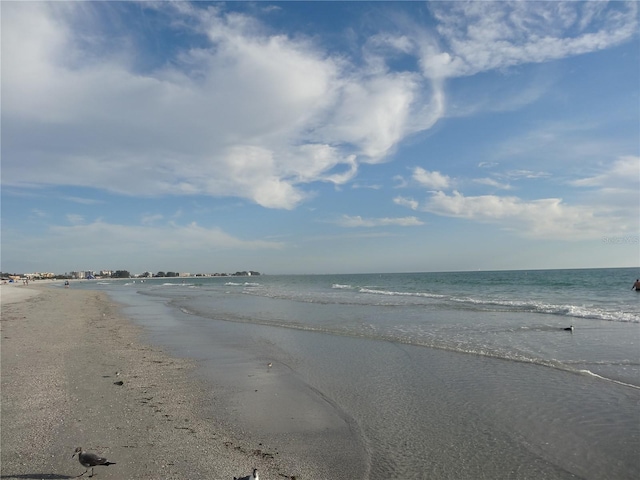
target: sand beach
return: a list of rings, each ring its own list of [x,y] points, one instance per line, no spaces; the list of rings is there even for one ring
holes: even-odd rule
[[[28,288],[24,286],[18,286],[18,284],[10,284],[6,284],[0,285],[0,300],[3,305],[11,303],[19,302],[26,299],[36,295],[42,291],[38,288]]]
[[[78,445],[107,457],[115,465],[95,468],[95,476],[105,479],[181,479],[194,478],[227,479],[248,475],[255,466],[263,478],[314,478],[313,472],[280,462],[276,451],[268,451],[239,432],[227,432],[210,408],[207,399],[212,390],[194,376],[194,364],[188,360],[172,358],[160,349],[143,343],[140,339],[141,330],[119,314],[119,308],[103,293],[33,284],[27,287],[3,285],[1,313],[2,341],[1,479],[45,478],[54,479],[74,478],[85,470],[72,455]]]

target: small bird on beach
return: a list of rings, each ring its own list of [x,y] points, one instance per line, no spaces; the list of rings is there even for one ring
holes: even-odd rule
[[[76,455],[78,455],[78,459],[81,465],[82,465],[87,469],[81,474],[77,477],[83,476],[91,467],[91,475],[88,477],[92,477],[94,473],[93,471],[93,467],[102,465],[103,466],[108,466],[116,463],[114,462],[110,462],[105,458],[99,456],[93,453],[88,452],[84,451],[82,447],[77,447],[72,457],[72,458]]]
[[[238,478],[237,479],[234,475],[234,480],[259,480],[258,472],[256,468],[254,468],[252,474],[244,477]]]
[[[572,324],[570,327],[567,327],[562,330],[566,331],[570,331],[573,332],[574,328]]]
[[[269,362],[267,366],[269,368],[271,368],[273,366],[272,362]]]

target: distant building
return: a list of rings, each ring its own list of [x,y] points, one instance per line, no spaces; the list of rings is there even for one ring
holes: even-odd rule
[[[24,277],[31,280],[36,279],[50,279],[55,277],[55,273],[45,272],[36,272],[32,273],[24,274]]]
[[[71,272],[71,276],[76,279],[95,279],[95,272],[91,271],[77,271],[75,272]]]

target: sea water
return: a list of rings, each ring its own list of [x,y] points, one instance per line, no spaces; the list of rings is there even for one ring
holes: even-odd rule
[[[227,412],[227,421],[267,443],[297,444],[296,455],[313,457],[332,479],[349,478],[393,479],[398,478],[531,478],[638,478],[640,471],[640,293],[631,290],[638,269],[567,270],[343,275],[215,277],[87,282],[81,286],[104,290],[127,306],[126,313],[149,329],[155,340],[180,354],[198,359],[207,378],[224,387],[216,396],[217,408]],[[310,441],[309,431],[321,440]]]

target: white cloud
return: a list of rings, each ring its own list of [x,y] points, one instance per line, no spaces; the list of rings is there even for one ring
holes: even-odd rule
[[[165,266],[161,268],[183,268],[179,265],[192,265],[197,258],[201,265],[219,265],[235,259],[229,268],[238,268],[235,264],[253,252],[280,251],[286,246],[281,242],[256,239],[245,240],[231,235],[218,228],[205,228],[196,223],[184,224],[170,223],[156,226],[146,225],[129,226],[98,220],[88,223],[65,226],[55,225],[45,230],[42,235],[23,237],[3,232],[3,251],[8,255],[22,255],[35,265],[55,265],[61,269],[83,269],[90,265],[101,264],[121,268],[143,271],[152,265]]]
[[[84,197],[67,196],[63,199],[76,203],[86,205],[94,205],[104,203],[102,201],[90,198]]]
[[[153,5],[148,8],[169,8],[177,17],[174,25],[188,26],[209,36],[209,47],[186,50],[157,71],[140,71],[135,68],[135,52],[117,51],[105,55],[103,41],[129,45],[127,39],[93,38],[91,43],[76,35],[72,25],[92,7],[69,4],[34,4],[3,7],[3,126],[9,140],[3,144],[3,182],[8,185],[48,184],[88,186],[131,195],[189,195],[236,196],[246,198],[266,207],[291,209],[309,197],[302,186],[319,181],[341,185],[355,177],[360,162],[378,163],[414,128],[427,128],[413,116],[416,103],[424,110],[424,79],[414,72],[369,71],[350,64],[343,57],[333,57],[302,38],[266,34],[256,20],[240,14],[225,15],[216,9],[203,9],[184,4]],[[436,111],[428,126],[442,114]]]
[[[623,189],[631,189],[636,193],[640,192],[640,157],[636,156],[623,156],[616,161],[602,173],[599,173],[593,176],[580,179],[570,182],[571,185],[581,187],[601,187]]]
[[[84,216],[77,214],[67,214],[66,217],[67,221],[72,224],[75,225],[83,224],[84,222]]]
[[[409,208],[413,210],[417,210],[419,207],[419,202],[413,199],[399,196],[392,199],[395,204]]]
[[[600,50],[622,43],[637,34],[638,17],[636,2],[609,4],[606,10],[587,2],[536,2],[504,1],[500,2],[434,2],[429,6],[437,20],[444,51],[440,50],[431,41],[423,46],[422,66],[427,76],[441,78],[471,75],[480,72],[528,63],[537,63]]]
[[[163,219],[165,217],[161,214],[147,214],[142,217],[141,221],[142,225],[151,225]]]
[[[608,165],[602,165],[599,170],[589,176],[568,182],[571,186],[589,189],[589,194],[585,197],[574,191],[575,202],[571,205],[560,198],[543,198],[527,200],[514,196],[488,195],[467,196],[458,191],[448,194],[440,189],[434,192],[422,203],[414,199],[400,196],[393,199],[395,204],[417,211],[429,212],[436,215],[458,218],[476,222],[495,224],[501,228],[524,236],[545,239],[582,240],[586,238],[600,238],[606,235],[620,235],[636,233],[640,227],[639,203],[640,181],[640,158],[636,156],[624,156]],[[422,178],[422,184],[434,186],[440,182],[442,189],[449,186],[451,179],[436,172],[428,172],[418,168],[414,179]],[[525,179],[543,179],[549,177],[549,173],[526,170],[512,170],[495,177],[514,180]],[[492,178],[476,178],[471,182],[511,191],[511,185]]]
[[[559,198],[546,198],[528,201],[512,196],[483,195],[479,196],[466,196],[456,191],[449,195],[441,191],[433,193],[420,209],[442,216],[456,217],[479,222],[497,224],[502,228],[525,236],[550,239],[581,240],[588,238],[600,238],[604,234],[637,232],[637,220],[630,219],[622,212],[606,206],[598,208],[584,205],[567,205]]]
[[[404,188],[408,186],[408,181],[401,175],[395,175],[392,180],[396,183],[393,188]]]
[[[604,205],[628,212],[628,216],[635,219],[636,225],[640,217],[640,157],[634,156],[624,156],[608,165],[601,165],[599,171],[595,171],[591,176],[582,178],[568,182],[571,186],[578,187],[586,197],[584,201],[596,207]]]
[[[498,164],[497,162],[490,162],[482,161],[484,162],[479,162],[478,165],[479,168],[493,168],[499,165]]]
[[[502,164],[508,164],[517,159],[526,159],[543,165],[549,169],[556,167],[561,163],[565,165],[570,161],[583,166],[588,163],[597,162],[604,158],[610,157],[613,152],[637,151],[637,142],[632,136],[603,134],[616,119],[600,112],[594,112],[586,116],[582,115],[577,119],[563,119],[537,124],[531,129],[512,136],[494,147],[493,152],[494,158]],[[519,170],[525,172],[546,175],[545,173]],[[518,170],[514,170],[512,174],[517,175]]]
[[[225,14],[222,7],[202,8],[183,2],[139,4],[168,14],[175,29],[186,36],[201,34],[209,43],[187,47],[151,70],[140,66],[144,53],[128,35],[92,33],[94,26],[104,27],[100,8],[110,8],[117,17],[126,4],[67,2],[10,2],[3,5],[2,25],[3,151],[3,185],[22,187],[32,185],[67,185],[102,189],[126,195],[188,195],[233,196],[247,199],[265,207],[291,209],[310,197],[305,186],[316,181],[342,185],[357,176],[359,164],[383,162],[408,135],[431,128],[446,113],[444,79],[529,62],[538,62],[599,50],[629,39],[636,32],[637,18],[635,4],[619,4],[605,10],[581,4],[554,6],[554,2],[437,2],[431,6],[438,23],[439,39],[423,29],[394,36],[381,31],[362,47],[364,60],[326,52],[310,38],[269,33],[259,22],[244,14]],[[419,58],[422,71],[391,71],[387,61],[399,52]],[[431,188],[449,188],[450,178],[425,171],[417,177]]]
[[[492,178],[485,178],[487,177],[483,178],[474,179],[473,182],[476,183],[489,186],[494,187],[499,189],[508,190],[512,189],[511,185],[507,183],[503,183],[496,180]]]
[[[217,228],[207,228],[199,226],[195,221],[183,226],[172,222],[166,225],[153,227],[112,224],[101,221],[95,221],[89,224],[69,227],[59,226],[51,227],[50,232],[51,236],[64,239],[70,242],[73,237],[79,239],[71,243],[76,244],[99,237],[105,239],[101,243],[113,242],[120,245],[115,249],[122,249],[128,246],[138,249],[145,249],[152,242],[158,250],[171,250],[178,246],[183,249],[190,250],[208,250],[232,248],[248,250],[257,249],[278,249],[283,248],[283,244],[279,242],[272,242],[254,239],[250,240],[243,240],[228,234]]]
[[[420,167],[415,167],[413,173],[413,179],[423,186],[432,189],[448,189],[451,183],[451,179],[447,175],[443,175],[437,171],[430,172]]]
[[[516,180],[524,178],[527,179],[536,179],[545,178],[550,176],[550,174],[546,172],[538,171],[525,170],[519,169],[521,170],[510,170],[502,174],[507,178]]]
[[[357,183],[357,182],[352,184],[352,189],[362,189],[379,190],[383,187],[382,186],[378,184],[365,184]]]
[[[368,227],[391,226],[417,226],[425,224],[415,216],[408,217],[390,218],[386,217],[382,218],[364,218],[360,216],[352,216],[344,215],[338,222],[339,225],[345,227]]]

